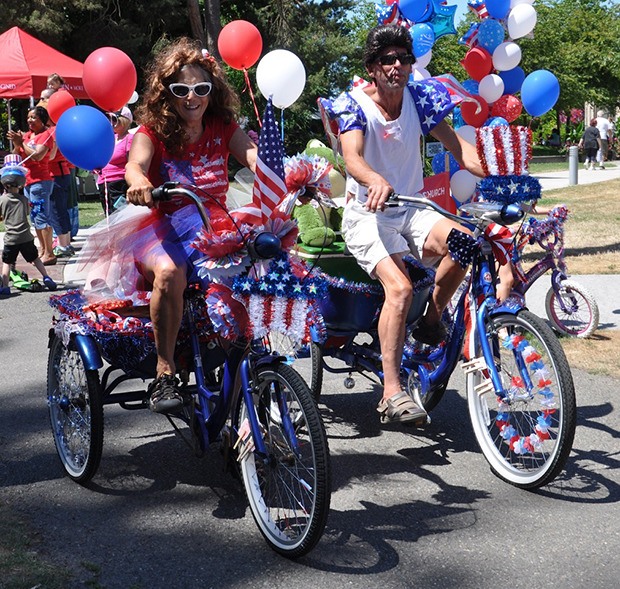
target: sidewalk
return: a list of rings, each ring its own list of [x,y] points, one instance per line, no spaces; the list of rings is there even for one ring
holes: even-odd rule
[[[612,180],[620,178],[620,162],[608,162],[604,170],[585,170],[583,164],[579,164],[577,179],[577,185],[588,184]],[[566,169],[565,171],[536,173],[532,175],[540,181],[543,191],[569,187],[569,173]]]

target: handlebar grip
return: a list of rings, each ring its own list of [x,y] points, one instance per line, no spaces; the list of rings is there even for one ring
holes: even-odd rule
[[[170,200],[171,196],[170,197],[169,191],[175,188],[179,185],[177,182],[167,182],[152,190],[152,197],[154,201],[165,201]]]

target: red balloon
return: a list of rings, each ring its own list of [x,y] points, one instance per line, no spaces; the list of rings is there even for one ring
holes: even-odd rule
[[[510,123],[517,119],[522,113],[522,103],[518,98],[512,95],[504,95],[495,102],[491,110],[491,116],[496,116],[504,118],[508,122]]]
[[[493,62],[491,54],[481,47],[474,47],[467,52],[461,63],[471,78],[479,82],[483,78],[491,72],[493,67]]]
[[[119,49],[111,47],[103,47],[94,51],[89,55],[84,63],[83,74],[83,81],[84,87],[90,98],[101,108],[107,111],[115,111],[120,109],[128,103],[136,87],[137,77],[135,66],[129,57]]]
[[[262,51],[263,44],[261,35],[258,29],[252,24],[243,20],[236,20],[229,23],[223,27],[218,38],[218,50],[223,60],[231,67],[238,70],[246,69],[254,65],[258,60]]]
[[[63,113],[70,108],[75,106],[76,104],[74,97],[66,90],[60,89],[52,94],[48,101],[47,110],[52,121],[56,123]]]
[[[476,113],[478,106],[476,103],[470,101],[461,103],[461,116],[466,123],[474,127],[481,127],[489,117],[489,108],[488,104],[484,98],[478,96],[475,98],[479,101],[480,111]]]

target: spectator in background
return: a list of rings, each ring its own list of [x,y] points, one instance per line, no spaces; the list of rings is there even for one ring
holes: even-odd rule
[[[561,145],[561,139],[558,128],[554,128],[549,136],[548,140],[548,144],[549,146],[559,148]]]
[[[128,186],[125,180],[125,167],[127,163],[129,152],[134,135],[128,131],[133,121],[132,111],[126,106],[119,111],[106,113],[113,127],[115,135],[115,148],[109,163],[102,169],[97,181],[103,211],[106,216],[115,211],[115,204],[119,197],[124,196]]]
[[[49,167],[49,154],[54,145],[52,132],[47,126],[49,122],[49,115],[45,108],[37,106],[29,111],[27,120],[30,131],[25,132],[10,130],[7,137],[13,144],[13,153],[20,155],[27,170],[25,193],[29,200],[32,208],[30,215],[38,237],[41,250],[41,258],[44,265],[56,265],[57,259],[53,252],[52,237],[52,228],[49,223],[50,203],[50,197],[53,187],[53,179]]]
[[[36,106],[42,106],[42,107],[47,109],[48,103],[50,98],[54,93],[56,91],[50,88],[46,88],[41,92],[41,96],[39,101]]]
[[[578,147],[585,149],[585,170],[593,170],[596,162],[597,153],[601,148],[601,141],[599,129],[597,127],[597,119],[593,118],[590,122],[590,126],[586,128],[582,137],[579,142]]]
[[[71,170],[74,166],[67,161],[54,142],[50,155],[49,164],[54,183],[50,199],[50,208],[49,221],[57,237],[57,244],[52,251],[56,257],[70,257],[76,253],[71,245],[71,222],[68,209],[71,189],[72,175]],[[56,128],[52,127],[52,131]]]
[[[54,92],[66,86],[65,80],[57,73],[53,73],[48,76],[47,81],[47,88],[53,90]]]
[[[600,133],[600,153],[598,158],[600,169],[605,169],[604,163],[607,159],[609,144],[609,140],[608,136],[610,127],[610,121],[607,119],[603,110],[599,110],[597,113],[597,127]]]

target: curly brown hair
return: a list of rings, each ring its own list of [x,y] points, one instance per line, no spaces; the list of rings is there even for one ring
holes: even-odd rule
[[[148,68],[144,94],[140,105],[136,110],[136,120],[152,130],[170,153],[180,155],[190,139],[182,124],[182,120],[171,104],[171,95],[168,89],[168,85],[175,82],[182,68],[186,66],[197,66],[205,72],[206,81],[210,81],[213,86],[209,98],[209,103],[204,115],[203,123],[210,117],[222,118],[227,124],[234,119],[239,109],[239,98],[228,82],[222,69],[211,55],[203,52],[198,41],[185,37],[172,42],[158,53]]]

